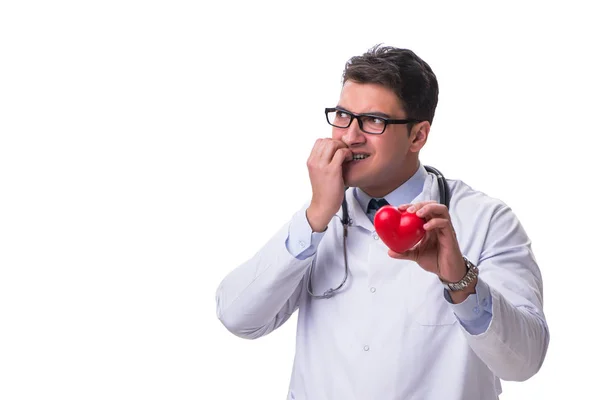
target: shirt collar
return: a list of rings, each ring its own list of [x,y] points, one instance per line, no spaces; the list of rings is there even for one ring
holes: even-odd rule
[[[398,206],[402,204],[408,204],[422,192],[425,180],[428,174],[423,165],[419,162],[419,167],[413,176],[408,180],[390,193],[383,197],[390,205]],[[362,210],[366,212],[368,204],[372,197],[367,194],[359,188],[354,188],[354,195],[361,206]]]

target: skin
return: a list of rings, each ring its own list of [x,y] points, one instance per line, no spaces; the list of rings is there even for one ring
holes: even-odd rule
[[[417,170],[419,163],[419,152],[425,144],[430,130],[430,123],[426,121],[415,124],[409,133],[407,125],[388,125],[382,135],[370,135],[360,130],[357,119],[347,128],[332,127],[332,137],[319,139],[315,143],[307,162],[312,191],[312,198],[306,214],[312,231],[323,232],[341,205],[345,186],[358,187],[372,197],[384,197],[408,180]],[[425,229],[427,233],[424,239],[412,249],[401,254],[389,250],[389,257],[413,260],[425,270],[434,273],[446,282],[458,282],[466,273],[466,268],[447,209],[444,205],[433,202],[424,202],[416,204],[399,206],[399,209],[415,213],[426,220]],[[365,84],[348,81],[343,86],[337,106],[356,114],[369,113],[382,113],[389,118],[404,119],[408,117],[401,102],[392,90],[377,84]],[[460,303],[474,292],[476,280],[463,291],[450,292],[454,303]],[[352,161],[353,154],[369,154],[365,160]]]

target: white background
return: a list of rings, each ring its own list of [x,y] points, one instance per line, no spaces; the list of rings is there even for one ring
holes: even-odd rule
[[[585,399],[597,396],[598,333],[595,327],[599,281],[597,188],[598,152],[598,29],[590,1],[548,2],[367,2],[307,3],[244,1],[207,4],[195,1],[23,1],[2,1],[0,15],[0,399],[284,399],[294,356],[295,317],[269,336],[250,342],[229,334],[216,318],[215,291],[223,276],[252,255],[310,196],[310,185],[305,163],[315,139],[331,135],[322,110],[337,103],[344,61],[378,43],[411,48],[431,65],[440,80],[440,102],[422,161],[511,205],[531,237],[545,281],[545,309],[552,336],[546,362],[538,375],[523,383],[505,383],[502,400],[561,398]]]

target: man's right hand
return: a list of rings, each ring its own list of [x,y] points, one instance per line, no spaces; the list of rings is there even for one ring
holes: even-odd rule
[[[343,141],[326,138],[317,140],[308,159],[307,163],[312,189],[312,199],[306,213],[309,224],[314,232],[323,232],[342,204],[345,189],[342,170],[342,164],[346,161],[352,160],[352,152]]]

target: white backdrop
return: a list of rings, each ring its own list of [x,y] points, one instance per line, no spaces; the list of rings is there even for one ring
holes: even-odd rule
[[[600,350],[594,327],[598,284],[597,229],[600,222],[597,211],[598,127],[598,29],[589,2],[426,2],[337,2],[309,3],[160,1],[47,2],[22,0],[0,4],[0,399],[284,399],[294,356],[295,317],[274,333],[253,342],[230,335],[216,318],[215,291],[223,276],[249,257],[311,196],[305,162],[316,138],[330,136],[322,108],[336,104],[344,61],[378,43],[411,48],[431,65],[440,82],[440,104],[421,160],[509,204],[520,218],[532,240],[545,282],[545,309],[552,334],[547,359],[540,373],[525,383],[505,383],[502,400],[557,398],[591,399],[597,390],[596,365]]]

